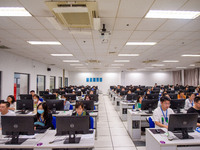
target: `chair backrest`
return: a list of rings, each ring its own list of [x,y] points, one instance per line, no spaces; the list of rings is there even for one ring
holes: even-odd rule
[[[52,123],[55,130],[56,128],[56,117],[54,116],[52,116]]]
[[[94,120],[90,115],[90,129],[94,129]]]
[[[153,120],[152,121],[152,116],[148,116],[150,117],[147,117],[147,120],[149,124],[149,128],[155,128],[155,124]]]

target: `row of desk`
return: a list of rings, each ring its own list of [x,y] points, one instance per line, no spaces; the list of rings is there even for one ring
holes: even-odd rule
[[[153,130],[149,128],[148,129],[149,125],[147,121],[147,117],[154,115],[145,113],[145,111],[134,111],[132,108],[135,103],[129,103],[120,98],[117,94],[112,91],[109,90],[109,95],[110,99],[116,110],[118,110],[118,106],[120,108],[119,110],[119,114],[122,121],[127,121],[127,126],[128,132],[130,136],[133,141],[136,141],[141,139],[141,128],[143,127],[147,127],[146,130],[146,150],[196,150],[200,150],[200,133],[196,131],[188,134],[194,137],[194,139],[189,139],[181,140],[174,136],[173,132],[168,132],[167,129],[161,129],[166,132],[163,134],[155,134],[150,131]],[[172,138],[173,136],[173,141],[168,140],[168,133]],[[182,114],[187,112],[185,110],[181,110]]]

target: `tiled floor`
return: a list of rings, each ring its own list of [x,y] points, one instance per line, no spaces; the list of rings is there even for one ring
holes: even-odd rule
[[[95,148],[92,150],[146,150],[146,148],[141,146],[142,147],[135,147],[135,146],[128,134],[127,129],[126,131],[127,122],[122,122],[120,118],[119,117],[118,112],[116,112],[113,105],[112,105],[110,100],[108,96],[106,96],[100,95],[99,113],[98,128],[97,140],[95,142]]]

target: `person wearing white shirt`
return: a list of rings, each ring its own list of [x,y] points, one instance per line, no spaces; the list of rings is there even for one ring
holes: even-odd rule
[[[191,107],[195,106],[194,105],[194,101],[195,95],[196,94],[192,93],[190,95],[189,93],[189,98],[185,100],[185,104],[184,109],[187,110]]]
[[[0,104],[0,130],[1,128],[1,116],[15,116],[15,113],[13,111],[9,110],[10,103],[8,102],[4,102]]]
[[[173,110],[170,107],[169,109],[170,105],[170,101],[171,99],[169,97],[165,96],[160,98],[161,106],[156,108],[153,113],[153,120],[155,124],[155,128],[168,128],[168,126],[169,118],[170,114],[174,114]]]

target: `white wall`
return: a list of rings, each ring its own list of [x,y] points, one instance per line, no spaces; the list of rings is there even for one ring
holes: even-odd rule
[[[110,85],[122,84],[121,83],[121,73],[119,72],[69,72],[69,85],[89,85],[94,86],[92,85],[98,86],[100,90],[105,94],[110,87]],[[97,78],[100,77],[103,79],[103,82],[86,82],[86,78]]]
[[[30,85],[29,89],[32,90],[36,90],[36,81],[37,75],[45,75],[46,77],[46,89],[50,87],[50,76],[56,76],[56,88],[58,88],[58,77],[61,76],[62,78],[63,74],[63,70],[59,68],[51,66],[51,71],[47,71],[47,69],[48,65],[46,64],[31,60],[32,59],[27,58],[8,52],[4,51],[0,51],[0,71],[2,71],[2,92],[1,90],[2,95],[1,99],[6,99],[7,96],[11,94],[13,95],[14,93],[14,72],[22,73],[26,73],[30,74]],[[66,75],[68,75],[68,73],[66,70]]]
[[[124,85],[140,85],[153,86],[155,83],[167,85],[168,84],[173,84],[173,79],[172,72],[84,72],[69,72],[69,85],[96,85],[100,87],[98,88],[104,92],[102,93],[106,93],[110,86],[113,85],[119,85],[117,84]],[[86,82],[86,78],[90,78],[97,77],[101,77],[103,78],[103,82]]]
[[[173,84],[173,76],[172,72],[126,72],[125,75],[125,85],[138,85],[153,86],[156,82],[159,85],[166,85],[171,84],[169,85]]]

